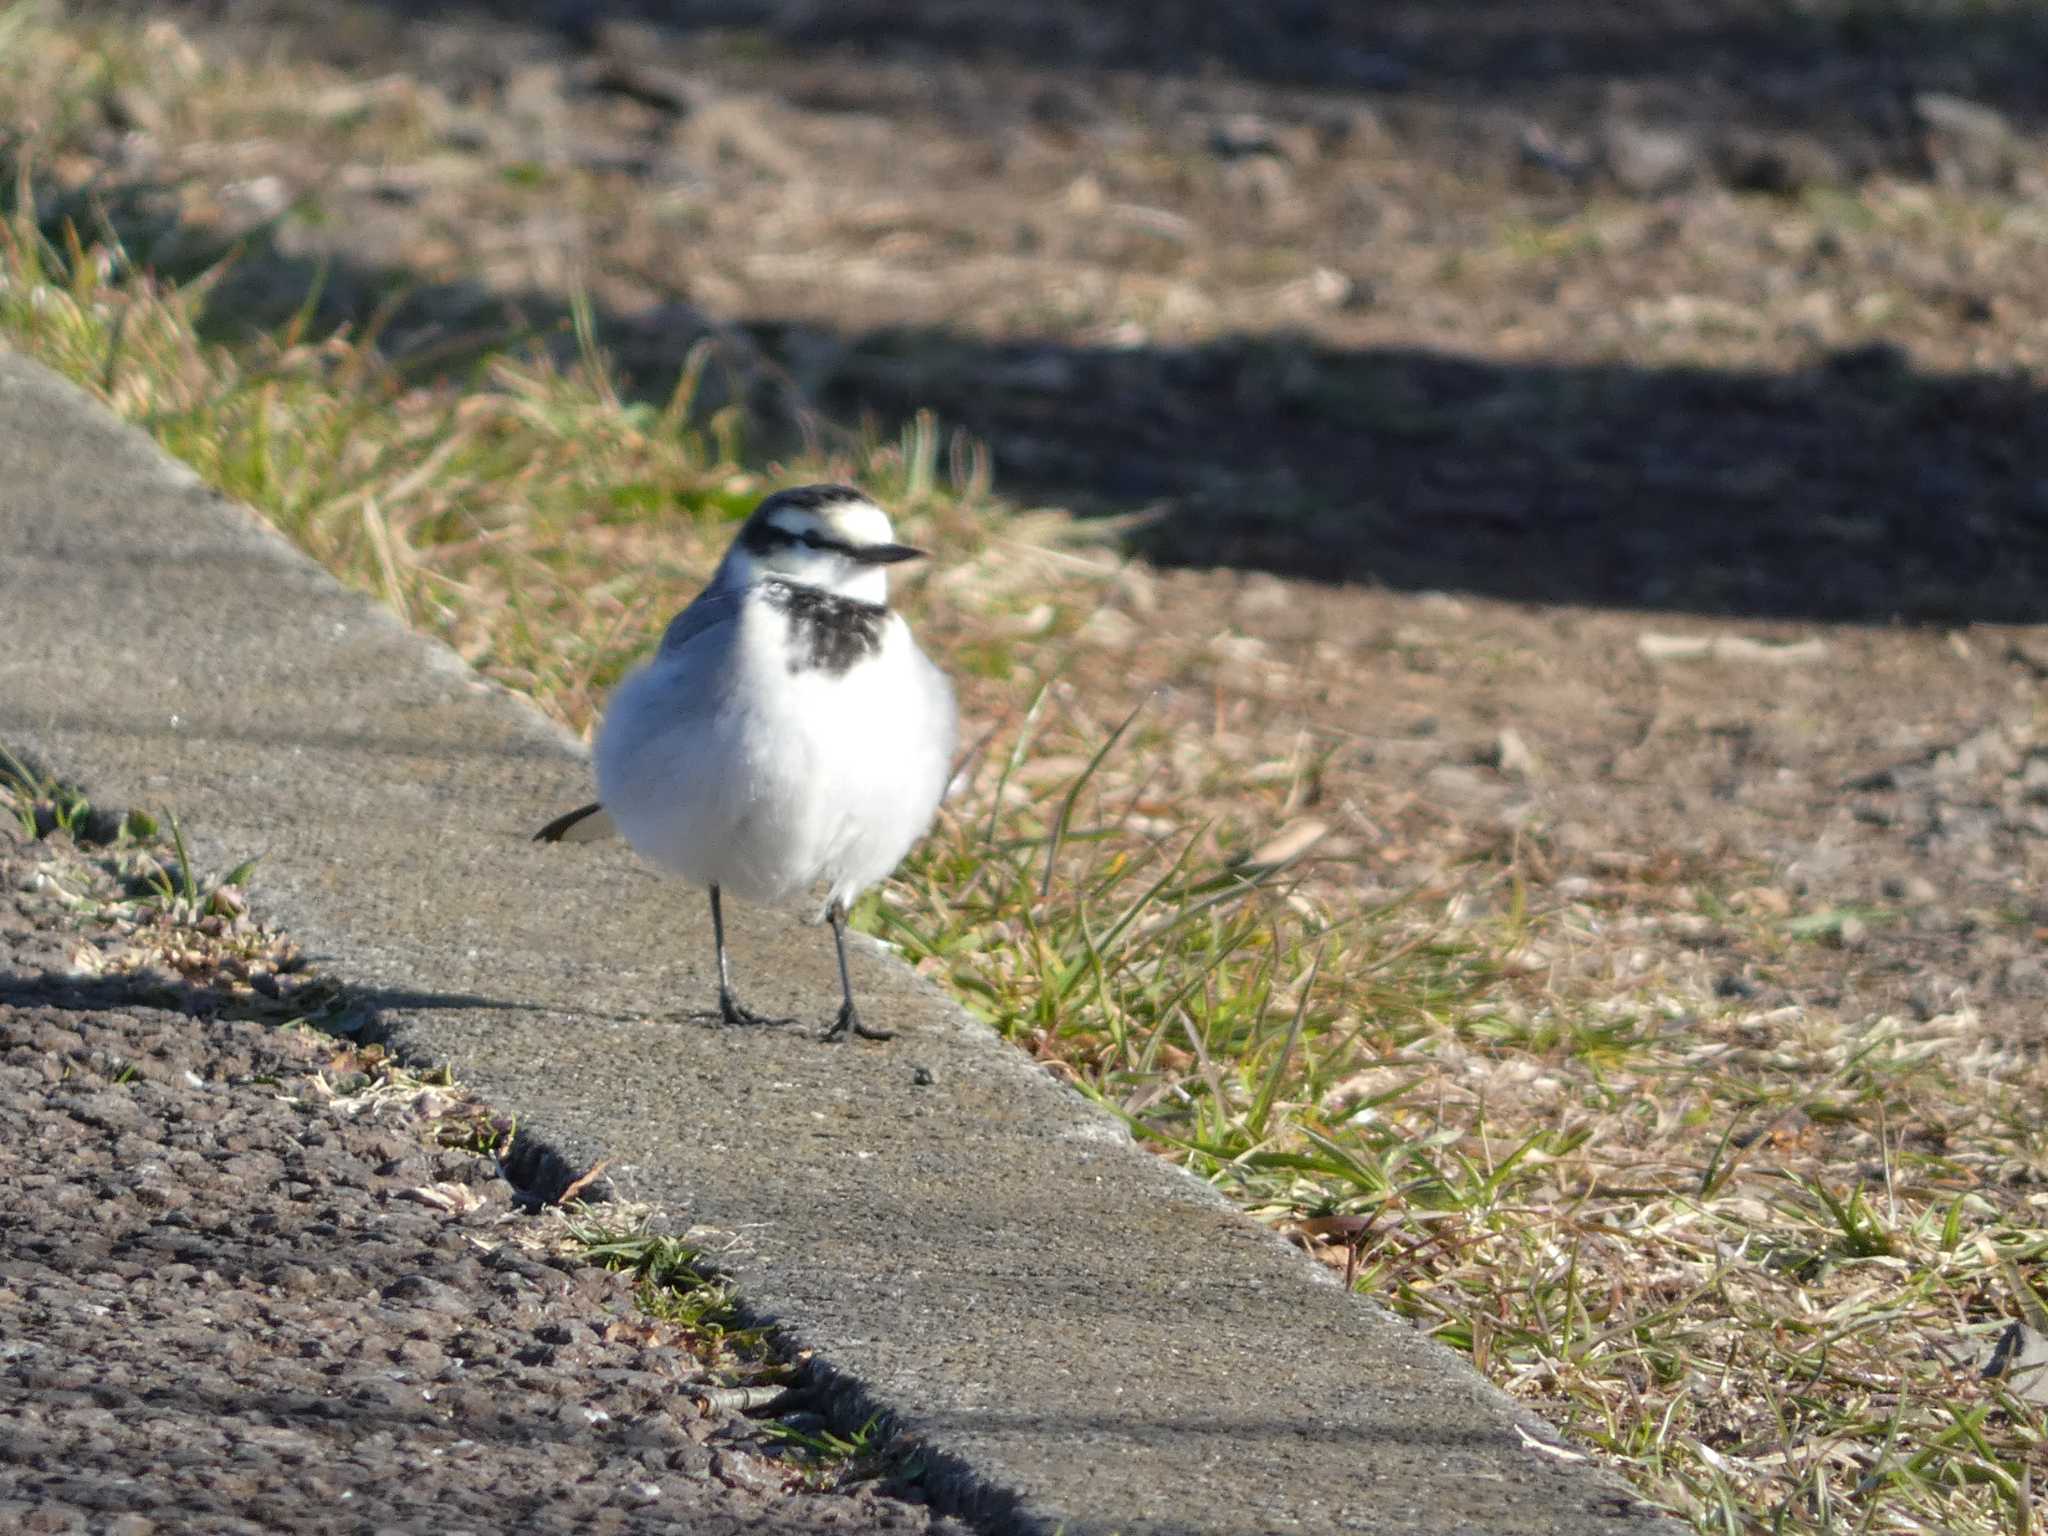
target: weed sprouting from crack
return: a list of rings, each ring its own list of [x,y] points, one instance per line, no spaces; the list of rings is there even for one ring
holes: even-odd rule
[[[792,1419],[765,1421],[761,1430],[768,1439],[802,1455],[811,1477],[846,1482],[892,1475],[914,1476],[914,1469],[902,1465],[902,1455],[894,1446],[883,1415],[876,1414],[844,1436],[820,1424]]]
[[[681,1329],[713,1346],[736,1367],[756,1368],[769,1358],[770,1330],[746,1324],[737,1310],[735,1288],[709,1265],[705,1251],[681,1238],[652,1231],[643,1225],[613,1225],[603,1211],[580,1206],[564,1212],[567,1241],[585,1258],[607,1269],[632,1275],[638,1302],[646,1316]]]

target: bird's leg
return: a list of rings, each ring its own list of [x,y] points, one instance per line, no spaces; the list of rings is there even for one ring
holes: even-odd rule
[[[843,1002],[835,1022],[823,1038],[828,1041],[840,1038],[849,1031],[863,1038],[878,1040],[890,1040],[895,1032],[871,1028],[860,1019],[853,997],[845,945],[846,910],[842,901],[835,897],[828,909],[828,917],[834,932],[839,969],[842,982]]]
[[[760,1025],[790,1022],[786,1020],[768,1018],[757,1014],[737,1002],[730,987],[719,886],[712,884],[709,888],[710,908],[713,922],[719,987],[719,1010],[723,1021],[730,1025]]]

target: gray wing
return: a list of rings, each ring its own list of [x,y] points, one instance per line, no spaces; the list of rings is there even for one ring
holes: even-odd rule
[[[662,639],[654,662],[628,678],[621,689],[645,684],[665,660],[673,658],[703,636],[714,647],[731,642],[746,593],[714,583],[672,619]],[[616,835],[616,828],[609,813],[595,801],[556,818],[535,834],[535,842],[589,842]],[[673,722],[671,715],[642,713],[642,723],[649,728]]]
[[[659,648],[659,655],[668,656],[680,650],[700,634],[737,619],[746,596],[745,591],[724,588],[714,583],[674,617],[665,632]]]
[[[615,768],[633,761],[653,743],[677,731],[691,732],[725,705],[734,653],[740,640],[746,593],[712,588],[673,618],[656,654],[620,681],[607,703],[594,754],[601,796]]]

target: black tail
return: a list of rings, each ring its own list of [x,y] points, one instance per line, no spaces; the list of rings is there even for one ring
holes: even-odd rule
[[[554,843],[562,841],[573,827],[603,810],[601,804],[592,802],[556,818],[540,829],[534,836],[533,841]]]

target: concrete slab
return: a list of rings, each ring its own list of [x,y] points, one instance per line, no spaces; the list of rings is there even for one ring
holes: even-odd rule
[[[821,1046],[813,1029],[733,1031],[660,1013],[699,1008],[713,992],[702,898],[652,876],[618,846],[543,848],[526,840],[537,823],[587,795],[582,751],[535,712],[325,573],[58,378],[0,351],[0,741],[81,782],[101,804],[173,808],[213,868],[259,853],[258,900],[412,1051],[450,1064],[520,1120],[521,1134],[576,1168],[605,1155],[617,1189],[728,1235],[722,1259],[756,1306],[812,1349],[851,1413],[884,1408],[932,1448],[935,1491],[1001,1530],[1083,1533],[1338,1532],[1629,1533],[1676,1530],[1587,1464],[1538,1448],[1556,1439],[1452,1356],[1363,1300],[1203,1186],[1131,1146],[1121,1130],[870,945],[856,959],[865,1011],[902,1033],[891,1045]],[[824,1022],[837,1002],[830,936],[773,912],[733,910],[735,972],[754,1006]]]

